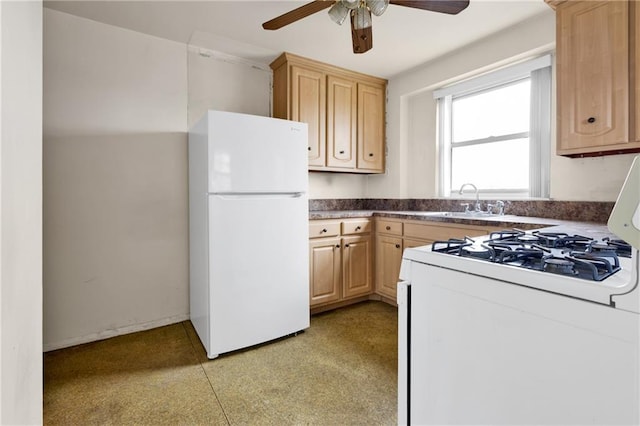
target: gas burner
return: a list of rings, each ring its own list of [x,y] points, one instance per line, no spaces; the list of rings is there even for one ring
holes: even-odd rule
[[[479,259],[493,260],[495,257],[495,252],[492,248],[483,244],[479,246],[472,245],[460,247],[460,255],[464,257],[481,258]]]
[[[530,234],[526,234],[524,235],[518,236],[517,235],[516,240],[523,243],[529,243],[533,244],[534,243],[538,243],[540,239],[536,236]]]
[[[577,275],[578,273],[574,268],[574,262],[565,258],[560,258],[552,257],[544,259],[544,265],[543,270],[549,272],[564,275]]]
[[[498,255],[502,253],[512,251],[521,248],[525,247],[523,243],[518,241],[508,240],[501,241],[501,240],[496,241],[494,240],[488,240],[483,244],[489,247]]]
[[[540,238],[538,244],[546,247],[561,248],[565,247],[572,248],[576,248],[580,246],[584,247],[584,246],[594,239],[579,235],[571,235],[564,233],[556,233],[535,231],[531,234]]]
[[[499,263],[522,267],[529,269],[534,269],[538,270],[542,269],[541,262],[546,253],[542,250],[534,248],[518,248],[514,250],[502,252],[496,261]]]

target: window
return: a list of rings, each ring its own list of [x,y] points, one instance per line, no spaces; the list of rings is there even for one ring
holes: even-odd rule
[[[508,198],[547,198],[549,194],[549,165],[551,78],[551,55],[540,57],[435,91],[433,96],[438,100],[440,156],[440,194],[444,196],[458,196],[458,191],[464,183],[473,183],[485,197]]]

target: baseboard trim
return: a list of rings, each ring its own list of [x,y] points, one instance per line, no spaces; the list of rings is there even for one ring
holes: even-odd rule
[[[367,295],[345,300],[330,303],[323,305],[311,307],[310,310],[311,315],[313,315],[332,310],[344,307],[365,301],[370,300],[380,301],[396,307],[398,306],[395,300],[377,293],[374,293]]]
[[[189,313],[138,324],[107,330],[78,337],[67,339],[61,341],[43,344],[43,351],[47,352],[55,350],[83,344],[106,339],[122,335],[134,333],[181,322],[190,319]]]

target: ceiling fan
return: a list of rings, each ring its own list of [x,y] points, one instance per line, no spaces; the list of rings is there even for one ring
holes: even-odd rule
[[[347,16],[350,16],[353,48],[353,53],[364,53],[372,48],[372,20],[371,15],[379,16],[383,14],[389,4],[449,14],[457,14],[466,8],[469,4],[469,0],[315,0],[279,16],[262,24],[263,28],[267,30],[276,30],[329,7],[329,14],[332,20],[340,25],[346,20]]]

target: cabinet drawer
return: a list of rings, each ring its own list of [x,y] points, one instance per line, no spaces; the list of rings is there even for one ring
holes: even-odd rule
[[[388,221],[382,220],[377,220],[377,232],[382,233],[401,236],[403,235],[403,223],[401,222]]]
[[[316,238],[338,236],[340,233],[340,222],[310,222],[309,227],[309,238]]]
[[[480,227],[451,226],[419,224],[409,223],[405,223],[405,236],[410,238],[435,241],[445,241],[451,238],[463,238],[466,236],[471,236],[469,237],[484,235],[488,233],[488,229]]]
[[[356,220],[342,221],[342,235],[356,234],[367,233],[371,232],[371,221],[368,219],[360,219]]]

